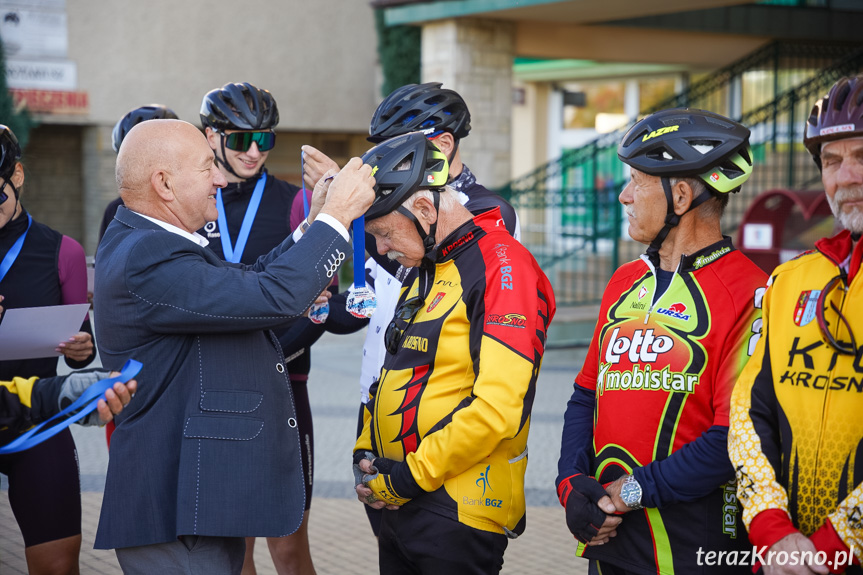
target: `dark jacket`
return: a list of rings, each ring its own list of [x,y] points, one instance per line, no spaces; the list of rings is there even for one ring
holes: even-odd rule
[[[181,535],[230,536],[282,536],[294,532],[303,518],[304,489],[293,401],[281,347],[270,330],[307,310],[349,252],[348,242],[326,223],[315,223],[296,247],[291,237],[252,265],[225,263],[214,253],[122,207],[104,235],[97,257],[95,288],[98,344],[104,367],[117,370],[129,357],[143,362],[136,396],[117,420],[95,548],[115,548],[171,542]]]

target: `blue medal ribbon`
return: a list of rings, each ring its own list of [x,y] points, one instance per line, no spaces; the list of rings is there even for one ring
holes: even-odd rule
[[[141,363],[130,358],[123,367],[119,375],[101,380],[90,386],[76,401],[54,416],[21,435],[11,442],[0,448],[0,454],[7,454],[27,450],[52,437],[74,423],[88,415],[97,408],[98,401],[105,398],[105,392],[113,387],[114,383],[121,382],[126,383],[137,375],[143,367]]]
[[[0,283],[4,279],[6,274],[16,260],[22,248],[26,236],[32,224],[32,217],[27,213],[28,220],[28,224],[25,230],[14,243],[0,263]]]
[[[353,235],[354,255],[353,261],[354,271],[354,287],[366,287],[365,274],[365,242],[364,219],[364,214],[352,222]]]
[[[236,245],[232,246],[221,193],[221,189],[219,189],[216,196],[218,213],[218,223],[224,259],[233,263],[239,263],[242,257],[262,196],[266,180],[266,173],[262,173],[256,185],[249,203],[247,207],[237,239]]]

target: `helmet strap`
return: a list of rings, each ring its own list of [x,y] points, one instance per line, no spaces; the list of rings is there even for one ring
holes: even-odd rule
[[[712,194],[707,190],[692,200],[688,208],[684,214],[677,215],[674,210],[672,189],[669,177],[661,177],[662,186],[666,197],[667,205],[667,211],[664,226],[653,240],[648,248],[646,253],[651,259],[658,258],[658,253],[661,246],[671,229],[678,225],[681,217],[711,198]]]
[[[454,141],[454,146],[452,151],[447,158],[448,166],[452,166],[452,162],[454,157],[458,150],[459,146],[460,140],[453,135]],[[455,178],[452,174],[452,171],[448,175],[447,183],[451,183]]]
[[[244,178],[235,172],[228,162],[226,156],[225,134],[219,131],[220,138],[222,155],[221,159],[216,153],[215,156],[216,163],[221,165],[232,174],[239,179],[243,180]]]
[[[437,217],[434,223],[430,224],[429,230],[427,233],[418,219],[412,212],[402,205],[399,205],[395,210],[405,216],[413,222],[423,243],[426,256],[430,254],[436,244],[435,234],[436,236]],[[440,195],[438,190],[432,189],[433,196],[434,208],[438,215],[438,211],[440,203]]]

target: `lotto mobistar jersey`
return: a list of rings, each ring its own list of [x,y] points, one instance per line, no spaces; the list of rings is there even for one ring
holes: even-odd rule
[[[555,311],[554,296],[549,282],[530,253],[507,232],[497,208],[467,221],[439,244],[432,259],[428,292],[415,318],[407,326],[395,354],[387,354],[379,380],[371,387],[364,428],[355,448],[398,461],[406,461],[415,481],[426,492],[407,503],[461,522],[476,529],[516,536],[524,530],[524,475],[527,463],[527,440],[531,410],[548,326]],[[404,289],[400,303],[419,294],[419,278]]]
[[[645,256],[620,268],[612,277],[603,296],[599,318],[584,366],[575,383],[595,393],[593,448],[587,459],[592,463],[591,475],[604,485],[640,467],[670,458],[715,425],[727,429],[731,390],[757,339],[761,313],[754,305],[756,291],[763,288],[767,276],[725,239],[694,254],[683,257],[665,293],[655,296],[655,265]],[[712,551],[748,548],[748,539],[739,518],[731,468],[726,458],[729,484],[717,485],[708,495],[659,508],[653,507],[626,513],[615,537],[603,546],[579,547],[579,553],[638,573],[687,574],[741,572],[725,566],[711,570],[698,563],[697,550]]]
[[[826,529],[855,553],[858,561],[863,558],[863,374],[863,276],[859,269],[863,255],[863,246],[859,239],[852,255],[850,234],[846,231],[833,238],[816,242],[817,251],[809,252],[776,268],[764,297],[764,334],[740,379],[733,396],[729,442],[730,453],[737,470],[739,498],[744,505],[744,520],[755,544],[769,545],[795,529],[807,536]],[[827,327],[840,342],[856,341],[856,353],[844,355],[828,344],[819,326],[819,305]],[[829,293],[822,293],[834,277],[838,281]]]

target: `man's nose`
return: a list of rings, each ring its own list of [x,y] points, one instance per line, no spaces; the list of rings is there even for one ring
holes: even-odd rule
[[[388,246],[387,246],[385,241],[381,239],[377,239],[376,242],[377,251],[379,255],[384,256],[390,251]]]
[[[631,181],[627,183],[621,191],[618,198],[620,203],[624,205],[631,203],[631,199],[630,188],[632,185]]]
[[[213,184],[217,187],[221,188],[226,186],[228,182],[227,182],[226,178],[218,168],[214,166],[213,170],[215,172]]]
[[[252,141],[250,146],[246,153],[248,157],[255,159],[260,157],[261,153],[258,147],[256,142]]]

